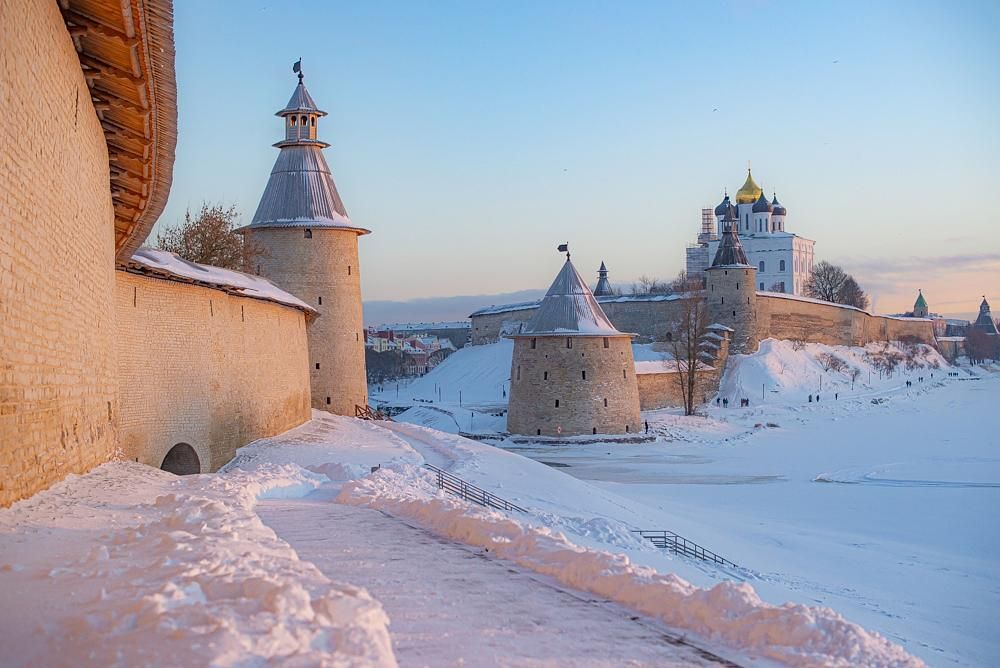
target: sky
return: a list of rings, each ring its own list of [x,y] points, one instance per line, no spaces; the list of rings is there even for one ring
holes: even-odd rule
[[[787,208],[786,229],[816,241],[816,259],[843,265],[870,292],[876,312],[908,311],[920,287],[934,312],[972,315],[984,293],[1000,304],[1000,210],[996,201],[1000,174],[1000,2],[612,2],[561,1],[310,2],[178,0],[174,7],[180,130],[171,196],[156,229],[175,224],[203,202],[234,204],[249,223],[273,164],[283,126],[273,113],[285,105],[297,82],[290,65],[301,56],[307,88],[328,116],[320,120],[319,136],[332,145],[325,153],[351,219],[374,233],[361,238],[362,289],[366,303],[419,300],[431,320],[450,296],[481,296],[482,306],[500,302],[502,294],[547,288],[561,265],[555,246],[569,240],[577,269],[592,277],[603,259],[615,283],[628,284],[641,275],[670,278],[684,267],[684,247],[695,239],[702,210],[741,187],[749,160],[756,181]]]

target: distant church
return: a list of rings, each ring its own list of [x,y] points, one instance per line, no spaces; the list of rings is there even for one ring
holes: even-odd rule
[[[698,242],[687,249],[687,276],[705,280],[705,270],[709,264],[709,259],[715,257],[724,233],[731,226],[738,232],[748,263],[756,268],[756,290],[802,295],[813,267],[815,241],[785,231],[786,208],[780,204],[775,194],[769,202],[748,168],[746,181],[736,194],[734,205],[727,192],[722,201],[710,215],[708,210],[703,210],[702,230],[698,237]]]

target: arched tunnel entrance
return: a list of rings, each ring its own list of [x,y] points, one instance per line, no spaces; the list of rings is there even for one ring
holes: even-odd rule
[[[196,452],[193,447],[185,443],[179,443],[171,448],[164,458],[160,468],[165,471],[179,475],[187,475],[200,473],[200,460]]]

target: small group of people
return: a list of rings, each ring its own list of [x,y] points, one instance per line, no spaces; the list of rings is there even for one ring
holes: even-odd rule
[[[723,407],[728,408],[729,403],[729,399],[725,398],[717,397],[716,402],[717,406],[721,405]],[[741,398],[740,401],[740,407],[749,407],[750,403],[749,398]]]

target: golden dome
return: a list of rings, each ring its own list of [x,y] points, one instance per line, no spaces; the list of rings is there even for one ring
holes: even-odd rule
[[[762,190],[753,179],[749,167],[748,174],[745,182],[736,195],[736,200],[737,204],[752,204],[761,196]]]

